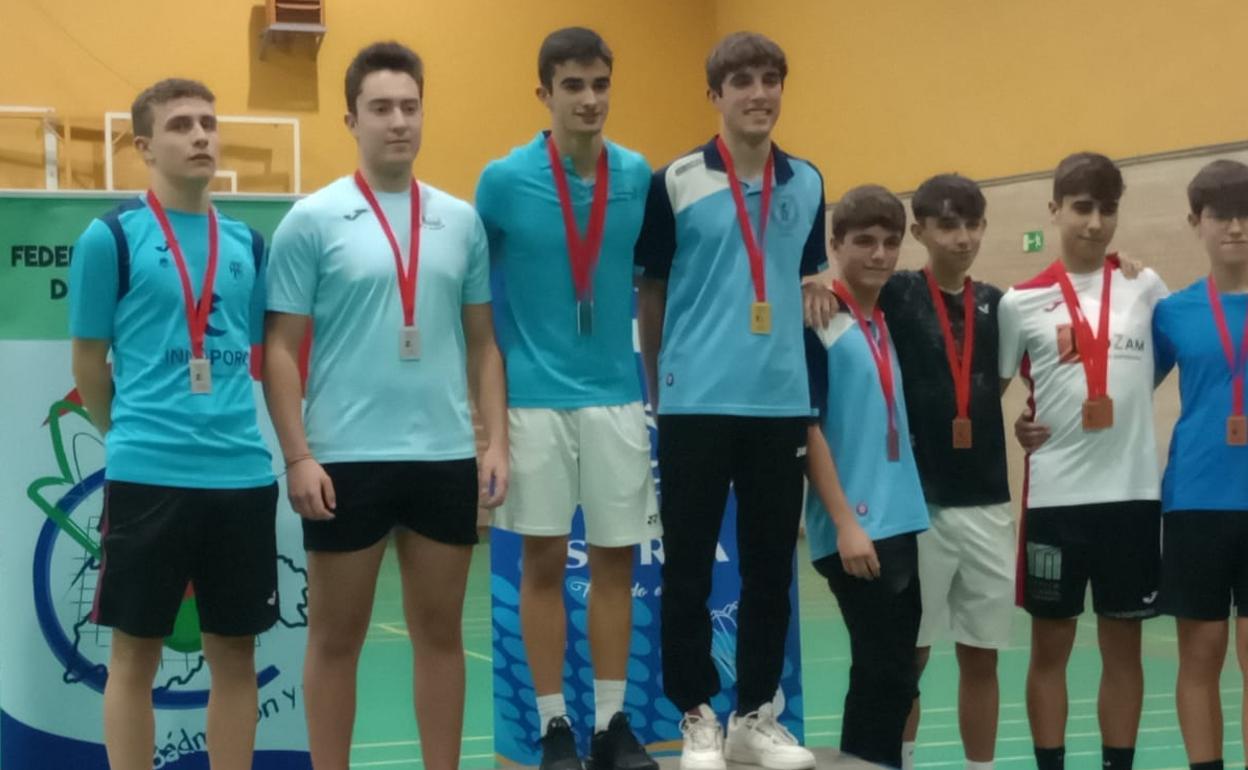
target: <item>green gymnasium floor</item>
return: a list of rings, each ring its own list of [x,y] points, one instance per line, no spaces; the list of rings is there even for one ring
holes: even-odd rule
[[[416,728],[410,705],[410,654],[402,618],[396,560],[390,551],[384,564],[360,671],[360,697],[351,762],[351,768],[416,768],[421,766]],[[836,746],[839,740],[840,714],[849,667],[847,638],[834,600],[821,578],[809,567],[804,540],[798,548],[807,743],[813,746]],[[488,545],[482,544],[474,555],[464,622],[468,685],[462,768],[484,768],[496,766],[492,749],[491,646]],[[1158,618],[1145,624],[1146,693],[1135,767],[1139,770],[1185,770],[1187,766],[1173,705],[1173,686],[1177,663],[1173,621]],[[917,767],[961,769],[963,761],[956,720],[956,665],[950,644],[936,648],[923,681],[925,713],[920,732]],[[1081,623],[1070,672],[1071,716],[1067,733],[1068,768],[1097,767],[1101,753],[1094,706],[1100,670],[1092,618]],[[1023,699],[1029,625],[1026,616],[1019,611],[1014,628],[1014,644],[1001,655],[1002,707],[996,765],[1004,770],[1034,767]],[[1241,688],[1232,648],[1222,679],[1227,768],[1245,766],[1240,732]]]

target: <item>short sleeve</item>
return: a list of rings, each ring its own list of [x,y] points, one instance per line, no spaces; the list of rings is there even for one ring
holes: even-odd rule
[[[113,336],[114,317],[118,301],[119,284],[117,243],[112,229],[103,221],[97,219],[92,221],[74,245],[71,260],[68,294],[71,338],[111,340]]]
[[[504,171],[499,161],[491,161],[484,169],[478,181],[475,196],[475,207],[485,230],[489,250],[493,256],[497,256],[503,233],[502,213],[505,209],[502,197],[507,186],[503,179]]]
[[[1003,293],[998,287],[990,284],[981,284],[983,293],[987,300],[990,314],[995,317],[998,312]]]
[[[635,247],[635,265],[644,277],[665,281],[669,276],[676,249],[676,233],[675,220],[666,180],[667,166],[651,175],[646,201],[643,225]]]
[[[895,272],[888,280],[882,288],[877,302],[885,316],[891,320],[900,314],[906,293],[903,276]]]
[[[252,291],[249,322],[250,326],[250,340],[253,345],[262,344],[264,337],[264,318],[266,309],[267,293],[266,278],[268,263],[268,256],[265,250],[265,245],[262,237],[253,231],[253,247],[256,251],[255,272],[255,280]]]
[[[462,304],[485,304],[491,301],[490,280],[490,259],[489,240],[481,217],[474,212],[472,216],[472,229],[468,243],[468,265],[462,291]]]
[[[1018,373],[1026,348],[1023,335],[1021,314],[1017,305],[1018,295],[1013,289],[1005,293],[998,304],[999,374],[1002,379],[1012,379]]]
[[[800,274],[804,276],[813,275],[825,269],[828,263],[827,252],[827,228],[826,201],[822,177],[816,169],[816,175],[819,181],[818,198],[818,207],[816,211],[810,232],[804,245],[800,267]]]
[[[1152,319],[1152,329],[1155,371],[1154,376],[1155,382],[1160,383],[1177,364],[1177,350],[1172,337],[1169,332],[1170,319],[1174,316],[1171,312],[1171,303],[1163,301],[1159,303],[1155,309]]]
[[[817,332],[809,328],[804,331],[805,352],[812,419],[820,422],[827,408],[829,387],[828,376],[828,358],[827,349]]]
[[[1169,290],[1163,279],[1153,270],[1147,269],[1147,273],[1150,280],[1150,285],[1146,296],[1150,308],[1155,308],[1160,301],[1169,295]]]
[[[319,281],[320,253],[319,231],[313,218],[303,206],[296,204],[279,223],[272,240],[267,271],[267,310],[302,315],[311,315]]]

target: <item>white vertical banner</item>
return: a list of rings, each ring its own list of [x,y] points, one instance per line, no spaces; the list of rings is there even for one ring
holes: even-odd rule
[[[7,770],[45,770],[51,766],[90,770],[107,770],[102,727],[102,692],[108,673],[110,631],[89,622],[99,570],[99,521],[103,504],[104,451],[101,437],[78,402],[70,374],[70,342],[62,340],[0,340],[0,668],[5,674],[0,696],[0,766]],[[298,517],[290,509],[283,490],[279,497],[278,526],[280,622],[258,638],[256,651],[259,699],[256,768],[260,770],[309,770],[301,679],[306,632],[306,569]],[[167,640],[153,692],[157,723],[152,766],[177,769],[208,768],[204,730],[209,676],[203,655],[193,592],[187,593],[173,634]],[[277,442],[263,407],[258,410],[262,431],[272,448]],[[264,404],[256,383],[257,404]]]

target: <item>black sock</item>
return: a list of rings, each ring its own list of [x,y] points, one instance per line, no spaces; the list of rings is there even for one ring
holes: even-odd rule
[[[1038,770],[1064,770],[1064,766],[1065,746],[1060,746],[1053,748],[1047,748],[1035,747],[1034,750],[1036,758]]]
[[[1224,770],[1224,766],[1223,759],[1217,759],[1204,762],[1194,763],[1190,765],[1191,770]]]
[[[1103,766],[1105,770],[1132,770],[1135,749],[1133,747],[1127,747],[1123,748],[1102,746]]]

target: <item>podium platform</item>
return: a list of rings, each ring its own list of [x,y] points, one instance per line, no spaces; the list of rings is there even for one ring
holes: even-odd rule
[[[881,770],[882,766],[869,763],[851,756],[841,754],[838,750],[828,747],[816,747],[811,749],[816,759],[816,770]],[[658,757],[661,770],[679,770],[679,755]],[[742,764],[729,761],[727,764],[728,770],[760,770],[759,766]]]
[[[882,770],[883,766],[872,764],[847,755],[843,755],[835,749],[827,747],[817,747],[811,749],[815,755],[816,761],[816,770]],[[673,754],[655,756],[659,763],[660,770],[679,770],[679,755]],[[742,764],[729,761],[727,765],[728,770],[760,770],[759,766]],[[505,765],[500,770],[519,770],[519,766],[513,765]]]

